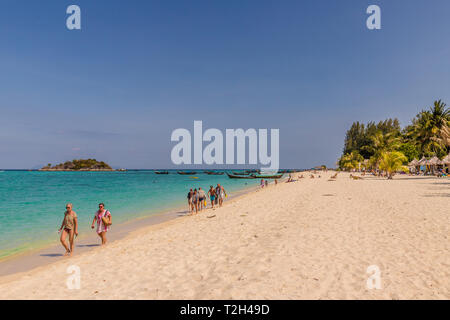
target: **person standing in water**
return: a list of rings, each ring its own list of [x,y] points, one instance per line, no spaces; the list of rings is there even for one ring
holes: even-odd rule
[[[62,229],[60,240],[62,244],[66,250],[65,256],[69,255],[70,256],[72,255],[74,246],[74,237],[78,235],[78,225],[77,216],[76,212],[72,210],[73,206],[70,202],[66,206],[66,212],[65,210],[63,221],[60,228],[58,231],[60,233]],[[70,248],[66,245],[66,240],[67,234],[69,237],[69,242]]]
[[[106,233],[110,230],[110,226],[112,223],[112,219],[111,215],[109,211],[105,209],[104,204],[105,203],[100,203],[99,205],[99,209],[96,213],[93,220],[91,227],[93,230],[94,228],[94,223],[97,222],[97,229],[96,231],[102,241],[102,245],[108,244],[107,243]]]

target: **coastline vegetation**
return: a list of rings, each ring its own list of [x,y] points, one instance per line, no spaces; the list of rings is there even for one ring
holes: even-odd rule
[[[106,163],[102,161],[98,161],[95,159],[74,159],[76,160],[68,161],[53,166],[52,167],[50,163],[46,166],[41,169],[43,171],[113,171],[113,169]]]
[[[414,159],[427,158],[435,156],[442,160],[450,151],[450,109],[440,100],[435,102],[428,110],[423,110],[413,118],[411,123],[402,129],[397,119],[388,119],[377,123],[371,122],[365,124],[358,122],[354,122],[346,134],[343,153],[338,162],[340,170],[357,170],[384,171],[389,179],[397,171],[407,170],[405,165]]]

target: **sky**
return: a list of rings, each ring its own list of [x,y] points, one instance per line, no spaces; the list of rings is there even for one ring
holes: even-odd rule
[[[404,126],[420,111],[439,99],[450,104],[450,0],[391,1],[313,0],[294,1],[238,0],[155,1],[51,0],[41,1],[1,0],[0,8],[0,169],[36,168],[78,158],[94,158],[105,161],[114,167],[135,168],[175,168],[169,155],[175,143],[170,141],[171,133],[178,128],[193,130],[194,120],[202,120],[204,129],[275,128],[280,129],[280,163],[282,168],[307,168],[318,165],[334,166],[342,151],[346,131],[353,121],[377,121],[396,116]],[[366,28],[367,8],[371,3],[381,7],[381,30],[370,30]],[[81,30],[68,30],[66,9],[71,3],[81,7]]]

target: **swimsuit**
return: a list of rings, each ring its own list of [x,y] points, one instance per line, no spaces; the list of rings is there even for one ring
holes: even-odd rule
[[[74,219],[78,217],[77,216],[75,212],[71,212],[74,213],[71,215],[67,213],[65,214],[64,221],[64,228],[67,232],[68,229],[69,231],[74,229]]]

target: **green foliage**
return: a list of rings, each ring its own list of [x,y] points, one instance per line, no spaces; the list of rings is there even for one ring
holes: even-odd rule
[[[349,166],[347,159],[349,155],[355,152],[360,155],[365,159],[370,161],[365,161],[366,167],[378,168],[385,153],[396,151],[401,151],[406,157],[410,161],[415,158],[419,159],[423,156],[430,157],[435,155],[441,158],[448,154],[450,150],[450,109],[445,107],[447,106],[440,100],[433,103],[435,104],[426,111],[422,111],[413,119],[411,124],[407,126],[402,130],[397,119],[388,119],[378,123],[370,122],[365,125],[358,122],[354,122],[346,134],[343,153],[339,165],[344,165]]]
[[[388,175],[388,179],[392,179],[393,175],[398,171],[407,171],[407,169],[404,165],[408,160],[406,156],[401,152],[397,151],[394,151],[390,152],[385,152],[382,154],[379,166],[380,169],[385,171]]]
[[[407,157],[408,161],[409,162],[413,160],[414,159],[420,159],[419,155],[419,150],[417,146],[411,142],[406,142],[401,144],[398,150],[404,154]]]
[[[353,152],[344,155],[340,158],[339,163],[339,167],[344,170],[359,169],[360,166],[364,159],[357,151],[353,151]]]
[[[73,170],[77,171],[82,170],[112,170],[112,169],[109,165],[102,161],[100,162],[95,159],[76,159],[72,161],[66,161],[65,163],[56,165],[56,166],[50,168],[50,164],[44,169],[63,170]]]

